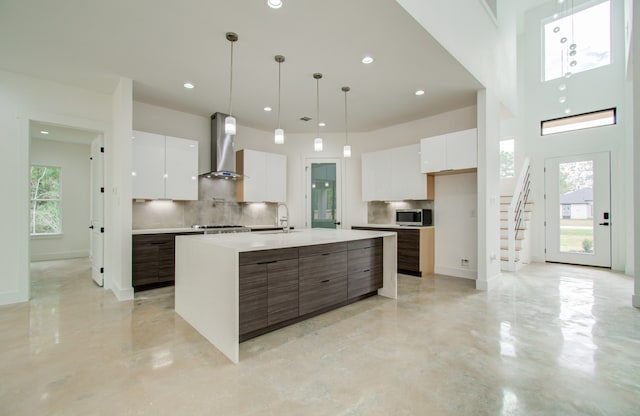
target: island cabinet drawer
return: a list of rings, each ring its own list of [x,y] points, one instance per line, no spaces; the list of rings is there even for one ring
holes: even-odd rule
[[[300,315],[304,315],[331,306],[346,302],[347,298],[347,250],[339,252],[330,252],[312,256],[299,258],[299,285],[299,311]]]
[[[346,251],[348,246],[347,247],[347,242],[342,242],[338,243],[332,243],[315,245],[309,246],[305,246],[299,247],[299,257],[306,257]]]
[[[420,271],[420,230],[404,230],[397,233],[397,267],[399,271],[408,271],[416,273]]]
[[[348,298],[351,299],[374,292],[383,286],[383,265],[382,258],[383,252],[382,245],[352,250],[348,250]]]
[[[261,263],[265,264],[276,261],[282,260],[297,259],[298,257],[298,247],[294,248],[289,248],[265,250],[244,252],[239,253],[239,264],[243,265]]]
[[[263,264],[252,264],[250,265],[244,265],[239,267],[239,333],[243,334],[266,327],[268,323],[268,302],[267,279],[267,267]]]
[[[370,239],[350,241],[348,243],[348,250],[354,250],[371,247],[378,247],[376,246],[382,247],[383,243],[381,238],[372,238]]]

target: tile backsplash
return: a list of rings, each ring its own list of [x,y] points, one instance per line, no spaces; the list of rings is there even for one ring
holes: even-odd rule
[[[189,227],[194,224],[247,225],[271,225],[275,223],[277,204],[273,203],[236,203],[236,193],[235,182],[231,180],[199,178],[199,201],[178,201],[160,200],[133,202],[132,215],[132,229],[174,228]]]
[[[406,201],[399,201],[389,202],[375,201],[367,203],[367,222],[370,224],[395,224],[395,211],[398,209],[433,209],[434,201],[432,200],[408,200]]]

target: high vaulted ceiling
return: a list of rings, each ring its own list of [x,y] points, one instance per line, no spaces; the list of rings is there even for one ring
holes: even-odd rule
[[[0,8],[0,68],[107,93],[111,93],[120,75],[133,79],[135,100],[204,116],[228,111],[230,46],[224,34],[231,30],[240,36],[234,47],[233,113],[240,124],[271,131],[277,124],[277,63],[273,60],[276,54],[283,54],[287,60],[282,65],[282,126],[286,132],[314,132],[316,128],[316,82],[312,76],[316,71],[325,75],[320,81],[320,119],[328,124],[321,131],[344,131],[344,94],[340,87],[349,85],[349,130],[367,131],[475,104],[478,82],[393,0],[285,0],[282,8],[275,10],[268,7],[265,0],[64,0],[1,0]],[[374,56],[375,62],[367,66],[360,62],[364,55]],[[196,85],[191,91],[182,87],[186,80]],[[311,122],[299,121],[302,116],[313,117]],[[421,97],[414,94],[419,88],[426,92]],[[271,106],[274,111],[264,112],[264,106]]]

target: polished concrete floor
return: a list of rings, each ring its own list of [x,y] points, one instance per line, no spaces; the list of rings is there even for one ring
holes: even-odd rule
[[[632,279],[628,276],[597,269],[558,265],[530,265],[517,274],[503,274],[500,287],[487,293],[475,291],[473,281],[439,276],[421,279],[400,275],[399,300],[375,297],[241,344],[241,364],[233,365],[174,312],[172,287],[137,293],[135,301],[119,302],[91,281],[87,259],[32,264],[32,300],[28,303],[0,307],[0,415],[640,415],[640,311],[631,307]]]

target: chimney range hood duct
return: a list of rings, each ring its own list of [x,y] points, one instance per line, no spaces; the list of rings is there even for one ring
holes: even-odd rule
[[[209,178],[238,179],[243,176],[235,172],[236,167],[235,160],[234,135],[225,133],[224,122],[227,115],[222,113],[216,112],[211,117],[211,172],[204,175]]]

